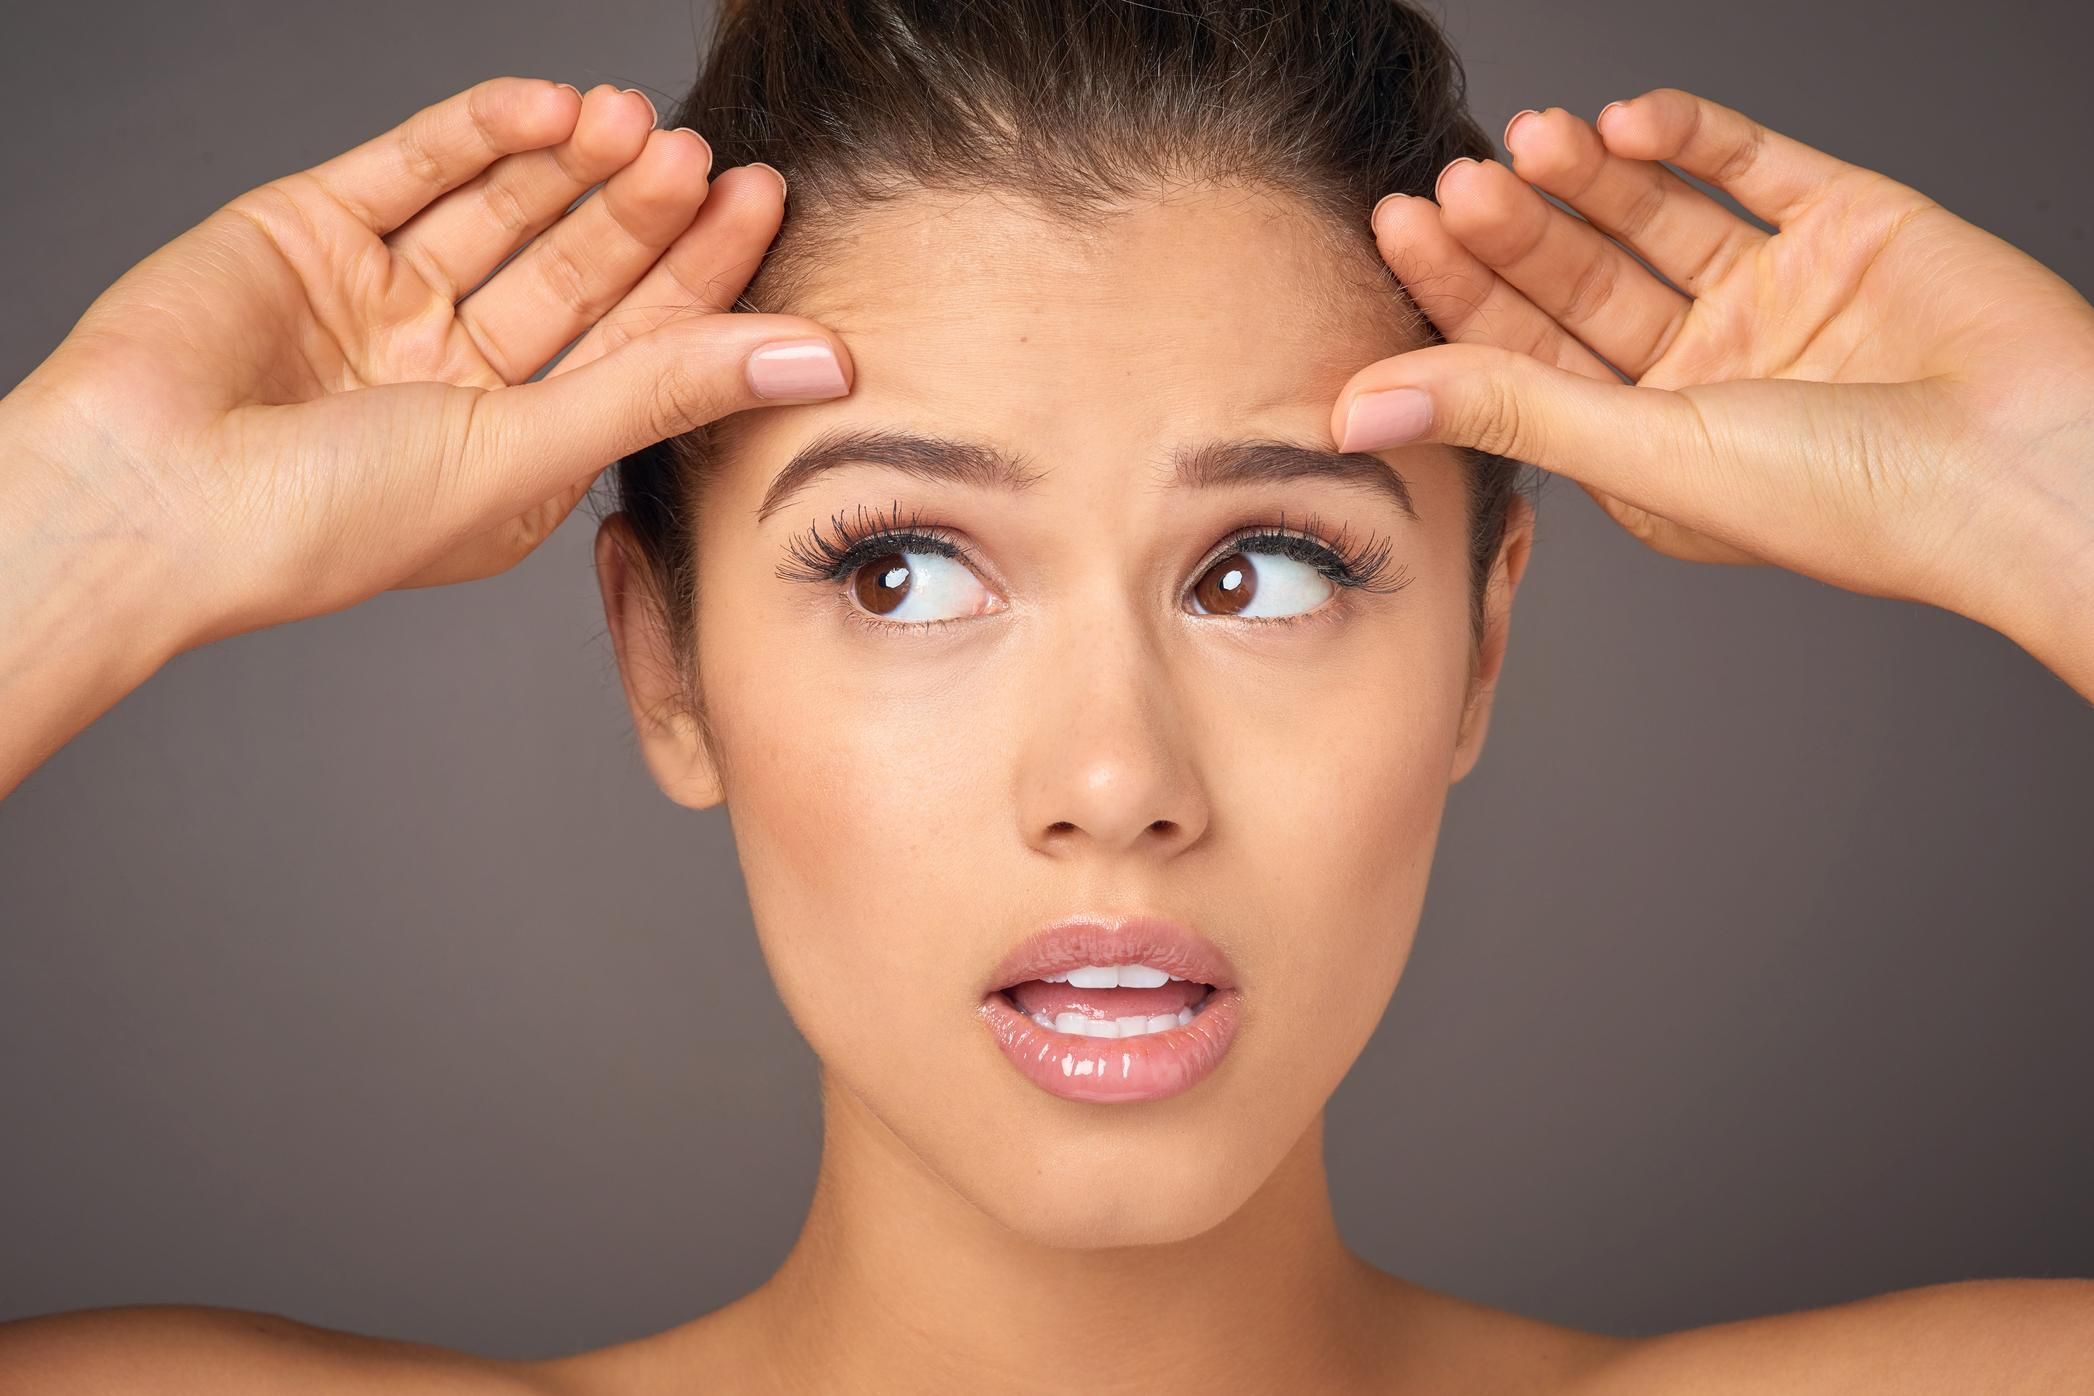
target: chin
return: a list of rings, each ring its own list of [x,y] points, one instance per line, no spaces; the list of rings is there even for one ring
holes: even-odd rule
[[[1224,1223],[1244,1205],[1264,1181],[1264,1172],[1244,1167],[1241,1158],[1229,1159],[1230,1142],[1220,1139],[1199,1150],[1208,1157],[1186,1161],[1175,1148],[1128,1147],[1108,1157],[1072,1158],[1054,1150],[1030,1170],[952,1179],[957,1189],[995,1222],[1039,1247],[1060,1250],[1099,1250],[1123,1247],[1167,1245],[1192,1239]]]

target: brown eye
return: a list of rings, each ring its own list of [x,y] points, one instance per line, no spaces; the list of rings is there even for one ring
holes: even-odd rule
[[[874,615],[886,615],[900,606],[907,596],[913,575],[904,554],[896,552],[870,559],[857,570],[853,588],[860,604]]]
[[[1236,614],[1249,606],[1257,591],[1257,573],[1243,553],[1236,552],[1219,559],[1196,583],[1193,594],[1208,613],[1230,615]]]

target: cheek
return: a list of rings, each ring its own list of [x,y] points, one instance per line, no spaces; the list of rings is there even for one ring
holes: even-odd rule
[[[1232,830],[1220,873],[1232,894],[1213,905],[1234,908],[1235,929],[1259,950],[1265,988],[1250,1011],[1282,1022],[1319,1024],[1318,1032],[1274,1034],[1299,1054],[1303,1080],[1322,1079],[1333,1063],[1349,1063],[1383,1013],[1412,946],[1448,793],[1468,657],[1460,633],[1411,632],[1322,672],[1315,687],[1277,691],[1269,711],[1246,705],[1213,715],[1216,815]]]
[[[781,999],[819,1052],[842,1014],[864,1019],[868,1002],[889,1015],[916,1019],[943,1010],[957,1021],[971,1003],[954,998],[999,952],[1011,911],[995,906],[996,877],[984,873],[983,849],[1010,860],[1008,782],[997,758],[1010,715],[991,704],[954,702],[952,681],[887,688],[832,655],[804,654],[790,666],[777,665],[770,649],[757,645],[707,663],[713,729],[730,766],[728,810],[754,916]],[[979,914],[1000,919],[971,925]]]

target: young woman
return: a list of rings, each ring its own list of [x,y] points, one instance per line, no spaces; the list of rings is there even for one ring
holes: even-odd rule
[[[1287,4],[769,0],[731,12],[670,130],[637,94],[508,77],[481,84],[336,159],[246,193],[126,274],[0,408],[0,790],[183,649],[405,587],[494,574],[541,542],[613,459],[623,505],[597,535],[605,609],[647,764],[672,800],[726,805],[776,988],[823,1063],[825,1150],[811,1215],[779,1272],[736,1304],[646,1339],[547,1362],[492,1361],[218,1308],[151,1306],[43,1316],[0,1326],[0,1390],[618,1393],[1099,1389],[1402,1393],[2067,1390],[2094,1381],[2094,1281],[1986,1280],[1639,1340],[1569,1330],[1465,1302],[1374,1270],[1341,1243],[1324,1184],[1321,1111],[1380,1018],[1409,953],[1447,789],[1479,759],[1534,522],[1516,461],[1574,478],[1637,537],[1683,559],[1772,562],[1857,590],[1947,606],[2004,631],[2084,694],[2094,695],[2094,309],[2045,268],[1913,192],[1673,88],[1580,119],[1555,108],[1514,118],[1508,170],[1463,108],[1459,65],[1432,23],[1395,0]],[[1736,219],[1662,163],[1717,183],[1779,232]]]

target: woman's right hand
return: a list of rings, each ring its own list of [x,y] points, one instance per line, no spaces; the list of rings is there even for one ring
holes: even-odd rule
[[[0,498],[51,500],[84,533],[119,533],[146,549],[174,589],[171,652],[281,621],[338,610],[391,587],[468,580],[504,571],[542,542],[615,458],[736,410],[779,402],[820,400],[848,392],[849,354],[827,329],[799,317],[728,313],[779,229],[785,187],[768,166],[730,169],[708,190],[709,148],[693,132],[658,130],[645,97],[606,85],[587,94],[537,78],[482,81],[347,153],[244,193],[139,263],[96,299],[62,343],[0,406],[0,488]],[[585,336],[544,380],[527,381],[576,336]]]

